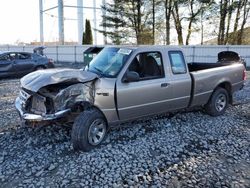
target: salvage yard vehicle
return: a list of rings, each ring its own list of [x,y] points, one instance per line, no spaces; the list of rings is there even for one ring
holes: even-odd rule
[[[193,63],[187,64],[183,53],[180,48],[157,46],[142,47],[106,47],[95,57],[85,69],[62,69],[40,70],[29,74],[21,79],[21,90],[15,104],[23,121],[35,123],[41,123],[54,121],[58,122],[61,120],[73,121],[72,134],[72,140],[74,149],[79,150],[88,151],[97,146],[103,141],[109,127],[125,122],[151,115],[164,113],[197,106],[203,107],[208,114],[212,116],[218,116],[223,114],[227,108],[229,104],[233,102],[233,93],[243,87],[245,78],[245,68],[241,61],[223,61],[215,63]]]
[[[47,56],[42,56],[36,53],[20,52],[0,52],[0,77],[20,76],[24,76],[24,75],[36,70],[50,68],[54,68],[54,62],[53,60],[46,57]]]

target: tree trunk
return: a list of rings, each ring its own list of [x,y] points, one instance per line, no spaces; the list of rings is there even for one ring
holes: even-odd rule
[[[188,3],[190,7],[190,14],[188,26],[188,32],[186,38],[186,45],[189,45],[189,41],[192,33],[192,26],[195,21],[196,18],[202,10],[202,7],[199,9],[195,11],[194,10],[194,5],[199,2],[195,1],[196,0],[189,0]]]
[[[238,1],[237,8],[237,10],[235,20],[232,39],[232,44],[236,44],[237,42],[237,35],[238,25],[240,18],[240,14],[242,5],[242,1]]]
[[[226,0],[221,0],[220,3],[220,19],[219,28],[218,41],[218,45],[222,45],[224,44],[225,36],[225,21],[227,14],[228,1]]]
[[[183,41],[182,26],[181,21],[179,15],[178,1],[177,3],[175,0],[173,8],[172,13],[174,19],[176,31],[178,36],[178,43],[179,45],[183,45]]]
[[[188,25],[188,31],[186,39],[186,45],[189,45],[189,42],[192,31],[192,24],[195,17],[193,9],[193,6],[194,0],[192,0],[188,3],[190,3],[190,7],[191,13],[190,19]]]
[[[240,45],[242,44],[243,35],[244,27],[247,21],[249,12],[250,10],[250,8],[248,4],[248,0],[243,0],[243,18],[240,30],[238,34],[238,37],[237,44]]]
[[[141,0],[137,0],[136,3],[137,1],[136,8],[136,12],[137,26],[136,31],[137,29],[137,44],[143,44],[143,40],[142,31],[141,27],[142,29],[141,22]]]
[[[166,24],[165,22],[166,28],[166,44],[169,45],[170,43],[170,22],[172,7],[172,0],[165,0],[165,18]]]
[[[186,45],[189,45],[189,41],[190,39],[192,26],[192,22],[190,19],[188,26],[188,33],[186,39]],[[192,19],[192,18],[191,17],[191,19]]]
[[[227,23],[226,34],[224,42],[224,44],[227,44],[229,40],[229,32],[231,20],[233,10],[233,6],[232,8],[234,1],[235,0],[231,0],[230,2],[229,0],[228,10]]]

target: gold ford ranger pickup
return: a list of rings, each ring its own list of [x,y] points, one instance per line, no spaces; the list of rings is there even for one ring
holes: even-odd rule
[[[30,123],[72,122],[72,139],[73,147],[78,150],[88,151],[97,146],[103,141],[109,127],[117,125],[121,123],[152,115],[169,112],[192,107],[199,106],[203,107],[208,114],[212,116],[222,115],[233,100],[232,97],[234,92],[242,88],[246,79],[244,62],[236,52],[222,52],[218,54],[218,63],[186,63],[184,54],[180,48],[176,48],[164,46],[145,46],[143,47],[105,47],[84,69],[60,69],[40,70],[29,74],[21,79],[21,90],[19,95],[16,100],[15,105],[23,121]]]

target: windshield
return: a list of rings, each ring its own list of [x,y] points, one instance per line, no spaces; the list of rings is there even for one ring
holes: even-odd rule
[[[111,47],[109,48],[105,48],[90,62],[89,66],[86,67],[86,70],[93,72],[101,76],[108,77],[116,77],[122,68],[125,62],[126,62],[132,51],[132,50],[124,48],[119,48]]]

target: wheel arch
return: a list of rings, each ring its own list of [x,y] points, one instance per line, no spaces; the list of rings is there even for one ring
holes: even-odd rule
[[[231,105],[233,101],[232,92],[232,86],[230,82],[226,81],[225,81],[221,83],[217,85],[217,86],[214,90],[214,91],[218,88],[222,88],[226,90],[228,93],[229,98],[229,102]]]
[[[41,68],[45,69],[48,68],[44,65],[41,64],[37,65],[36,65],[34,69],[35,70],[40,70],[37,68]]]
[[[74,109],[81,110],[78,112],[83,112],[87,110],[95,110],[102,114],[107,125],[109,128],[109,125],[107,119],[107,118],[100,108],[99,108],[92,103],[88,101],[83,101],[85,102],[78,102],[72,107],[72,111],[76,110]]]

